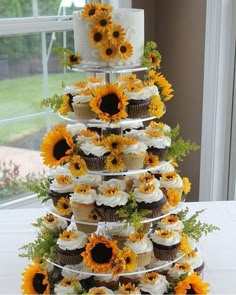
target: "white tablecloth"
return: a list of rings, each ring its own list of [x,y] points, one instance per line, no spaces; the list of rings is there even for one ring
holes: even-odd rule
[[[190,213],[203,209],[208,209],[201,214],[201,220],[218,226],[221,230],[208,235],[201,238],[198,248],[204,256],[205,264],[204,279],[210,283],[211,287],[211,294],[236,294],[236,289],[235,285],[236,281],[236,201],[230,201],[226,202],[201,202],[187,203],[183,206],[189,207]],[[46,213],[44,209],[13,209],[9,210],[0,210],[0,294],[21,294],[21,274],[30,261],[18,257],[19,252],[18,250],[22,245],[34,240],[36,235],[36,229],[32,226],[32,222],[35,222],[37,218],[42,216]]]

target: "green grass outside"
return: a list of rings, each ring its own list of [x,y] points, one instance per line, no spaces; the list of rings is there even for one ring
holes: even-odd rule
[[[1,105],[0,110],[0,120],[5,119],[32,114],[45,111],[40,107],[40,103],[44,96],[43,78],[42,74],[27,77],[13,79],[9,79],[0,81],[0,101]],[[35,132],[45,127],[45,119],[43,116],[42,118],[32,119],[15,123],[0,125],[0,144],[6,145],[8,143]],[[62,81],[67,85],[72,85],[74,82],[82,80],[86,77],[84,73],[68,72],[67,73],[51,74],[49,76],[49,97],[56,93],[61,94],[62,89],[61,85]]]

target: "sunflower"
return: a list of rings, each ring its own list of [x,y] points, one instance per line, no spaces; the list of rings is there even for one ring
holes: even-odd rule
[[[87,195],[89,194],[91,190],[91,186],[89,185],[83,184],[79,184],[74,187],[74,192],[80,194]]]
[[[161,73],[157,73],[155,76],[154,81],[155,84],[158,88],[161,98],[163,101],[167,101],[171,99],[173,96],[173,91],[172,86]]]
[[[112,22],[112,20],[111,16],[108,12],[104,10],[104,11],[98,10],[93,18],[92,22],[92,26],[96,29],[101,30],[99,31],[105,32],[109,26]]]
[[[127,96],[123,94],[123,88],[118,86],[115,84],[107,84],[101,87],[97,87],[94,91],[93,95],[94,95],[90,102],[90,106],[92,111],[97,114],[100,119],[107,122],[113,122],[118,123],[120,119],[126,118],[128,115],[126,111],[126,107],[128,103],[127,100]]]
[[[62,215],[63,216],[69,216],[71,213],[70,202],[69,198],[64,197],[60,197],[60,198],[57,202],[56,208],[58,212],[58,214]]]
[[[160,96],[154,95],[155,96],[151,96],[150,101],[149,108],[149,112],[151,116],[154,116],[158,118],[159,120],[162,117],[165,111],[165,106],[163,102],[161,100]]]
[[[119,76],[117,80],[119,82],[129,82],[137,80],[137,75],[133,73],[132,74],[124,75]]]
[[[162,176],[161,176],[164,181],[170,181],[175,180],[178,176],[178,175],[175,171],[173,172],[167,172],[162,174]]]
[[[104,3],[99,3],[97,4],[99,8],[99,10],[104,11],[105,11],[110,14],[112,12],[113,8],[111,5]]]
[[[151,183],[144,183],[140,185],[139,188],[140,192],[144,194],[149,194],[153,192],[154,192],[155,188],[155,185]]]
[[[118,53],[118,49],[117,46],[113,45],[112,43],[108,41],[109,42],[103,42],[100,47],[99,52],[100,57],[104,60],[106,61],[110,61],[116,57]]]
[[[136,93],[141,91],[143,87],[143,86],[142,82],[135,82],[131,81],[126,84],[126,89],[130,92],[136,92]]]
[[[95,137],[91,138],[91,141],[94,145],[99,146],[104,146],[105,142],[104,141],[104,137],[100,136],[102,137]]]
[[[125,247],[122,249],[122,253],[121,255],[125,262],[125,270],[126,272],[130,272],[134,271],[137,267],[137,256],[131,248]]]
[[[119,44],[119,48],[118,53],[120,58],[123,59],[127,59],[132,56],[133,52],[133,48],[131,44],[127,41],[124,41]]]
[[[65,116],[69,113],[67,112],[71,112],[73,111],[72,106],[72,99],[73,97],[69,95],[68,96],[67,94],[62,96],[63,101],[59,109],[60,110],[58,110],[61,115]]]
[[[177,222],[178,222],[179,219],[177,215],[170,214],[172,215],[169,215],[161,219],[162,222],[168,224],[173,224]]]
[[[69,167],[68,167],[70,171],[73,176],[78,177],[86,174],[88,170],[86,164],[86,162],[81,157],[77,155],[73,155],[69,163]]]
[[[96,28],[92,28],[89,32],[89,38],[91,45],[96,46],[101,44],[101,42],[103,42],[105,38],[105,33],[100,30]]]
[[[100,8],[98,3],[89,3],[85,5],[81,13],[82,18],[86,19],[90,19],[94,17],[96,13],[99,9]]]
[[[136,232],[130,235],[129,236],[129,240],[134,243],[137,242],[139,242],[145,239],[146,236],[145,233],[140,232]]]
[[[181,202],[181,192],[178,190],[173,188],[169,188],[171,189],[168,189],[166,193],[167,201],[170,206],[175,207]]]
[[[52,214],[46,214],[43,218],[44,222],[46,222],[46,223],[55,225],[57,224],[59,219],[57,218],[59,217],[57,217]]]
[[[149,168],[156,167],[159,163],[159,159],[157,155],[153,155],[155,154],[148,152],[150,153],[147,153],[145,158],[144,160],[144,164]]]
[[[146,273],[143,277],[143,281],[148,284],[155,284],[158,279],[158,273],[156,272],[150,272]]]
[[[92,131],[88,129],[83,129],[85,130],[81,130],[79,133],[80,136],[83,136],[89,138],[89,137],[93,137],[98,136],[98,133],[94,131]]]
[[[182,179],[183,183],[183,188],[184,194],[188,194],[190,192],[191,188],[191,184],[188,178],[187,177],[183,177]]]
[[[74,87],[83,88],[87,87],[88,83],[87,81],[77,81],[79,82],[75,82],[73,85]]]
[[[159,138],[163,136],[164,136],[164,132],[160,130],[151,130],[149,129],[144,132],[151,137]]]
[[[198,274],[195,272],[188,276],[184,279],[178,282],[174,288],[174,294],[202,294],[200,295],[208,294],[209,290],[209,285],[207,282],[203,282],[201,278]]]
[[[155,68],[159,68],[160,67],[161,59],[160,53],[157,51],[153,51],[149,53],[147,57],[148,60],[150,61],[151,67]]]
[[[81,59],[80,55],[73,53],[69,53],[67,59],[68,57],[68,66],[72,66],[76,64],[79,64]]]
[[[108,295],[106,291],[107,290],[102,289],[104,288],[98,287],[94,287],[90,289],[88,293],[88,295]]]
[[[60,175],[56,176],[56,182],[59,184],[65,185],[70,184],[74,183],[73,182],[72,177],[69,175]]]
[[[65,277],[60,281],[60,285],[65,287],[74,286],[78,285],[79,280],[76,278],[71,277],[69,278],[70,277]]]
[[[181,236],[181,240],[179,248],[180,251],[186,254],[189,254],[192,250],[190,245],[189,242],[187,235],[183,234]]]
[[[125,265],[126,263],[122,256],[121,252],[123,251],[120,251],[120,252],[115,259],[112,266],[112,276],[114,277],[124,272],[125,270]]]
[[[190,265],[188,264],[190,263],[184,262],[178,262],[174,264],[173,269],[178,270],[179,270],[184,273],[189,273],[192,269]]]
[[[59,125],[55,127],[45,136],[40,148],[41,152],[41,155],[43,159],[43,163],[48,166],[51,167],[66,163],[70,160],[70,157],[73,152],[74,145],[72,137],[70,133],[66,130],[66,126],[62,125]]]
[[[76,233],[74,231],[70,230],[64,230],[63,232],[59,234],[59,238],[64,241],[70,241],[75,239],[76,237]]]
[[[124,137],[120,135],[111,134],[105,138],[104,144],[106,149],[113,154],[118,154],[122,152],[124,147]]]
[[[119,287],[119,293],[126,295],[138,294],[140,293],[137,286],[136,285],[131,283],[130,281],[129,283],[125,284],[120,284]]]
[[[143,173],[139,175],[139,178],[140,182],[145,183],[152,183],[152,182],[155,178],[154,174],[147,172],[145,173]]]
[[[110,186],[107,187],[101,191],[102,194],[108,197],[110,197],[117,196],[119,193],[119,188],[115,186],[114,187]]]
[[[95,211],[97,210],[93,210],[92,213],[91,211],[88,217],[88,221],[93,222],[97,222],[101,220],[101,218],[97,212]]]
[[[35,263],[28,265],[28,266],[24,271],[22,275],[24,277],[22,278],[23,284],[21,285],[22,293],[25,294],[50,294],[50,288],[49,279],[47,271],[42,268],[41,264],[37,263]]]
[[[121,25],[117,24],[112,24],[108,26],[107,31],[107,37],[110,42],[115,45],[119,45],[121,41],[122,42],[123,42],[125,38],[125,31],[123,27]]]
[[[89,241],[86,246],[86,250],[81,254],[83,257],[83,262],[86,264],[89,269],[91,269],[96,272],[107,272],[111,270],[113,262],[118,254],[119,253],[119,249],[116,244],[117,244],[117,241],[109,240],[104,236],[100,236],[95,233],[90,237],[89,238],[88,237]]]
[[[121,155],[111,154],[107,156],[105,160],[105,168],[110,172],[119,172],[124,170],[125,169],[125,165],[123,161]]]

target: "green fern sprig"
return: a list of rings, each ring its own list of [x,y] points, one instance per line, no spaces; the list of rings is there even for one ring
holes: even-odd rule
[[[80,56],[76,54],[68,48],[58,47],[56,48],[54,48],[54,50],[57,54],[57,58],[56,56],[55,58],[59,63],[62,67],[68,67],[71,69],[73,68],[75,64],[79,64],[80,60]]]
[[[29,182],[25,182],[24,184],[27,188],[28,189],[33,192],[37,194],[38,199],[40,199],[42,203],[43,203],[50,199],[50,198],[48,195],[48,191],[50,183],[48,179],[48,178],[44,177],[46,178],[36,179],[33,181]]]
[[[160,68],[161,58],[162,58],[160,53],[157,49],[157,45],[156,42],[152,41],[147,41],[144,47],[143,62],[143,66],[147,67],[149,69],[153,68],[154,69],[158,69]],[[151,54],[155,59],[159,61],[157,65],[155,66],[153,65],[152,60],[150,57]]]
[[[48,98],[42,99],[41,104],[40,103],[41,108],[44,107],[48,107],[54,111],[52,112],[57,112],[60,108],[63,102],[63,100],[62,95],[60,95],[54,94],[53,96]]]
[[[217,230],[219,230],[219,227],[207,223],[203,223],[199,220],[198,219],[199,215],[207,209],[204,209],[197,211],[191,216],[187,218],[188,209],[187,207],[184,211],[180,211],[178,214],[179,219],[182,220],[184,226],[183,233],[194,239],[195,241],[199,241],[202,235],[204,234],[205,236]]]

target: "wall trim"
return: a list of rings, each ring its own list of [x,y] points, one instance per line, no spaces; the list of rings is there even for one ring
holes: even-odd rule
[[[203,99],[202,128],[202,141],[200,171],[199,201],[211,201],[228,200],[228,194],[229,162],[231,124],[231,115],[233,96],[233,72],[235,43],[235,32],[233,16],[233,1],[229,0],[207,0],[206,18],[205,53],[204,76]]]

